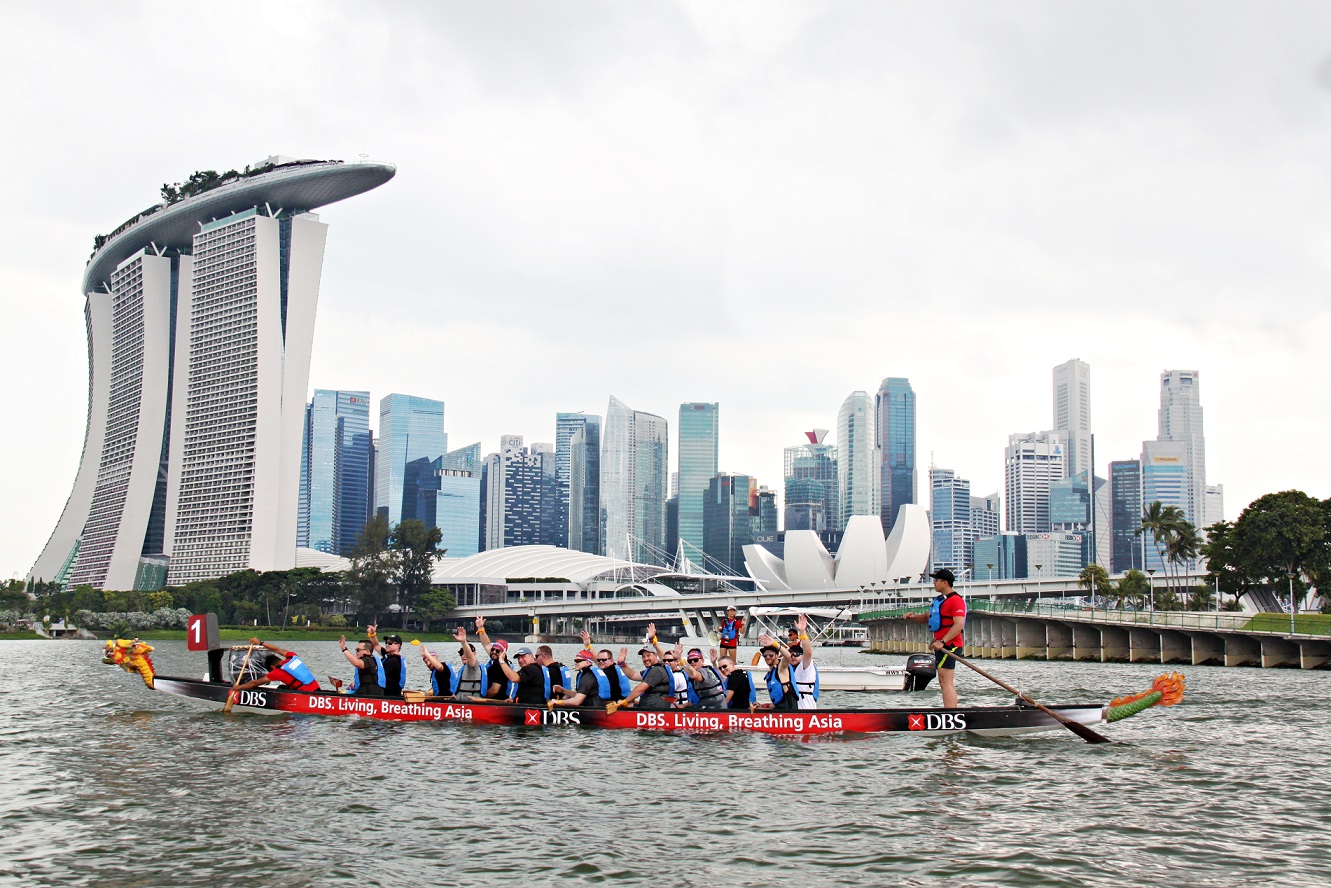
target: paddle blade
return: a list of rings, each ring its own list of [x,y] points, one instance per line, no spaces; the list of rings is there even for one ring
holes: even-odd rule
[[[1079,736],[1087,742],[1092,744],[1109,743],[1110,739],[1102,735],[1085,725],[1075,721],[1066,718],[1060,720],[1068,729]]]

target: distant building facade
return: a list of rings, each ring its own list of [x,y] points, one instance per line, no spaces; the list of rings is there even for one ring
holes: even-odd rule
[[[528,545],[556,545],[557,528],[555,520],[557,491],[554,448],[549,445],[533,444],[530,449],[524,446],[522,436],[506,435],[500,438],[500,452],[486,456],[483,472],[486,498],[484,546],[486,550]]]
[[[668,422],[661,417],[631,408],[611,396],[602,435],[601,470],[601,495],[605,553],[647,564],[661,564],[665,561],[666,503],[668,496]]]
[[[971,501],[969,480],[958,477],[953,470],[930,466],[929,473],[931,493],[930,508],[932,539],[931,571],[948,568],[959,577],[972,563],[974,545],[971,533],[970,510]]]
[[[1180,443],[1183,448],[1182,458],[1186,467],[1186,498],[1180,505],[1187,519],[1200,530],[1206,523],[1206,489],[1205,442],[1203,428],[1203,411],[1200,401],[1200,374],[1196,371],[1173,370],[1162,372],[1160,379],[1161,386],[1158,431],[1158,441]]]
[[[408,494],[414,498],[416,491],[405,491],[406,465],[424,459],[426,464],[432,463],[448,452],[444,402],[424,397],[394,393],[380,399],[375,504],[376,513],[385,516],[392,527],[402,520],[404,496]]]
[[[1088,471],[1091,465],[1091,405],[1090,366],[1077,358],[1053,368],[1053,428],[1062,435],[1065,443],[1065,477]]]
[[[875,435],[878,452],[880,515],[885,534],[890,534],[901,506],[917,502],[916,453],[916,396],[907,378],[888,377],[882,381],[875,400]]]
[[[1141,525],[1142,511],[1141,460],[1134,459],[1110,462],[1110,500],[1109,517],[1112,541],[1109,571],[1117,575],[1133,569],[1141,570],[1145,568],[1142,558],[1142,541],[1137,532]]]
[[[1054,430],[1010,435],[1005,455],[1006,530],[1017,533],[1043,533],[1050,531],[1050,485],[1065,475],[1065,450],[1062,435]]]
[[[685,550],[705,551],[704,526],[704,506],[711,482],[718,472],[719,426],[719,407],[718,403],[690,402],[681,404],[677,429],[678,441],[678,483],[677,494],[678,524],[678,541],[685,545]]]
[[[825,443],[826,429],[815,429],[805,433],[809,443],[784,448],[784,526],[786,530],[813,530],[818,533],[840,530],[839,495],[839,472],[836,446]]]
[[[567,511],[568,534],[566,546],[572,550],[595,554],[603,553],[601,529],[600,483],[601,418],[595,415],[562,413],[557,416],[556,469],[558,483],[560,441],[567,432],[568,466]]]
[[[301,488],[296,546],[344,556],[350,553],[370,514],[369,491],[370,465],[373,449],[369,427],[370,397],[368,392],[317,390],[307,406],[301,464]]]
[[[837,428],[838,456],[838,476],[840,499],[840,514],[839,527],[844,528],[853,515],[879,515],[879,467],[877,463],[877,448],[874,441],[875,424],[875,411],[873,399],[864,391],[855,391],[846,398],[839,411]]]

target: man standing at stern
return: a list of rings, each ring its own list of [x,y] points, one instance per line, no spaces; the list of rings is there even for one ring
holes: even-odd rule
[[[953,588],[955,577],[951,570],[944,568],[930,575],[937,595],[928,614],[905,614],[902,619],[912,622],[926,624],[933,634],[931,648],[935,653],[938,680],[944,707],[955,708],[958,704],[958,696],[955,687],[955,661],[951,654],[960,652],[964,644],[963,632],[967,610],[965,600]]]

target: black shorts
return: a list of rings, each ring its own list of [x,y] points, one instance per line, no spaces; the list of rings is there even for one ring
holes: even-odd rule
[[[949,653],[962,651],[961,646],[953,645],[947,645],[943,649],[934,651],[936,666],[937,669],[955,669],[956,663],[955,659],[950,656],[944,657]]]

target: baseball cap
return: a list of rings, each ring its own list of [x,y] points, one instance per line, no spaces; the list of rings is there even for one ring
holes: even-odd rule
[[[525,655],[530,656],[534,656],[534,653],[530,647],[520,647],[514,653],[514,657],[520,657]]]
[[[401,645],[402,643],[402,639],[399,635],[391,634],[384,637],[382,640],[384,644],[394,643]]]
[[[574,657],[575,661],[580,660],[584,660],[590,663],[595,662],[595,652],[584,649],[579,651]]]
[[[955,580],[955,575],[951,570],[944,568],[928,575],[934,579],[940,579],[950,584],[954,584]]]
[[[491,646],[492,649],[497,648],[503,651],[507,652],[509,646],[507,641],[502,639],[494,641]]]

